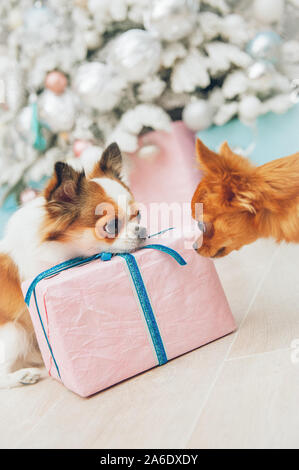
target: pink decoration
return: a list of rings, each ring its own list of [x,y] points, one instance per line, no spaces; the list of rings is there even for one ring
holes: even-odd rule
[[[65,75],[62,72],[58,71],[52,71],[47,74],[45,82],[45,87],[50,90],[54,93],[58,95],[62,94],[67,86],[67,79]]]
[[[81,153],[88,147],[92,144],[90,142],[85,140],[78,139],[74,142],[73,146],[73,150],[74,154],[76,157],[80,157]]]

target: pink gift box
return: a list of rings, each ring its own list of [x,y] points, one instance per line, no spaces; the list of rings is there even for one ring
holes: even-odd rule
[[[158,365],[158,359],[150,333],[125,261],[122,257],[115,256],[109,261],[96,260],[84,265],[67,270],[39,282],[36,288],[36,297],[49,346],[46,340],[33,297],[29,308],[46,368],[51,376],[62,381],[67,388],[82,396],[88,396],[126,379]],[[164,244],[174,249],[183,257],[187,264],[181,267],[169,254],[151,249],[141,249],[134,254],[144,281],[168,360],[172,359],[232,332],[235,328],[234,320],[212,261],[196,255],[190,247],[190,240],[174,230],[170,234],[154,238],[151,242]],[[49,344],[60,372],[60,378],[50,352]],[[30,280],[23,284],[24,295],[30,284]]]

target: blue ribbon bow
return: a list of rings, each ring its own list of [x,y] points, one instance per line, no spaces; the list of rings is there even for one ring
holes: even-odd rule
[[[155,317],[139,267],[133,254],[129,253],[119,253],[115,255],[120,256],[126,261],[138,298],[141,307],[149,330],[158,361],[159,365],[166,363],[168,359],[165,350],[159,329]],[[38,305],[36,294],[36,285],[43,279],[48,278],[65,270],[88,263],[95,260],[99,259],[103,261],[109,261],[112,257],[112,253],[100,253],[87,258],[79,257],[61,263],[41,273],[33,280],[28,289],[25,298],[25,304],[29,307],[31,298],[33,294],[37,311],[41,325],[49,350],[54,362],[58,374],[61,379],[60,371],[47,335],[42,319]],[[159,244],[150,244],[141,248],[158,250],[171,256],[179,265],[185,265],[186,261],[181,256],[178,252],[166,246]]]

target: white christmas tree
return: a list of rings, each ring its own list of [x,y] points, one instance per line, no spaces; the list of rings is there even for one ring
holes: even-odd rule
[[[293,104],[295,90],[291,90],[298,76],[299,66],[298,16],[299,0],[152,0],[49,0],[44,2],[27,0],[7,0],[0,3],[0,121],[0,184],[6,187],[5,196],[10,191],[20,192],[29,182],[50,174],[56,160],[80,159],[85,160],[98,158],[104,145],[115,140],[126,153],[138,150],[138,135],[148,128],[169,131],[171,119],[183,119],[188,127],[195,131],[204,129],[213,124],[222,125],[235,116],[250,124],[260,115],[269,111],[284,112]]]

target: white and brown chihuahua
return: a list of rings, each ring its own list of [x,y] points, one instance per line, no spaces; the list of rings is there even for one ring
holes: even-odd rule
[[[139,211],[132,194],[122,177],[123,163],[121,153],[117,144],[113,143],[103,153],[101,158],[89,174],[76,170],[67,164],[60,162],[56,163],[54,173],[41,196],[23,206],[13,215],[8,224],[5,237],[0,243],[0,388],[8,388],[37,382],[44,372],[37,367],[42,364],[28,310],[25,305],[21,287],[22,281],[33,277],[54,265],[71,258],[79,256],[89,256],[101,252],[115,252],[132,251],[138,247],[146,237],[146,229],[140,226]]]

